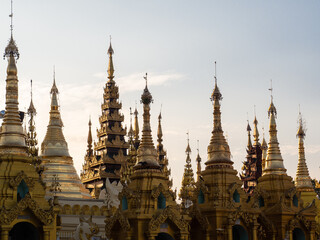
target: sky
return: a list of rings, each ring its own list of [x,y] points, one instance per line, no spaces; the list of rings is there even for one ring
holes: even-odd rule
[[[107,80],[108,49],[111,35],[114,52],[115,81],[118,85],[125,118],[124,125],[129,126],[130,121],[129,108],[137,106],[142,124],[142,107],[140,99],[144,86],[143,76],[148,72],[148,85],[155,102],[151,105],[151,122],[155,145],[159,111],[162,105],[162,124],[164,143],[172,173],[174,187],[180,188],[186,156],[187,132],[190,133],[191,156],[193,167],[196,173],[197,139],[203,168],[207,157],[207,150],[213,126],[213,110],[210,98],[214,85],[214,62],[217,61],[217,73],[218,85],[223,96],[222,105],[222,126],[229,143],[235,170],[240,171],[246,155],[247,135],[246,128],[248,119],[252,126],[255,105],[261,139],[264,131],[268,143],[268,119],[267,112],[270,102],[270,80],[272,79],[274,102],[278,112],[278,138],[287,173],[294,178],[298,159],[298,141],[296,137],[299,106],[307,127],[305,143],[307,164],[312,178],[319,179],[320,141],[320,83],[319,79],[320,59],[320,2],[315,0],[305,1],[290,0],[276,1],[225,1],[155,0],[125,1],[99,0],[89,1],[81,0],[57,1],[28,0],[14,0],[13,34],[20,51],[20,58],[17,63],[19,83],[19,107],[23,111],[28,108],[30,101],[30,79],[33,80],[33,101],[37,110],[36,125],[39,143],[43,141],[49,119],[50,99],[49,93],[53,79],[53,65],[56,70],[56,82],[60,93],[59,97],[65,137],[76,169],[80,173],[86,150],[89,115],[92,119],[93,129],[99,128],[103,88]],[[3,53],[10,36],[10,0],[0,0],[0,48]],[[5,85],[7,61],[3,59],[0,63],[0,108],[5,109]]]

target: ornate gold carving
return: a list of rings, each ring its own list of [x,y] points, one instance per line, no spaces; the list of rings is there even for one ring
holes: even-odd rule
[[[163,210],[158,212],[161,214],[155,215],[157,214],[154,215],[149,223],[149,232],[152,232],[157,230],[161,223],[165,222],[168,219],[170,219],[177,227],[180,231],[186,231],[188,230],[188,226],[187,222],[182,219],[181,218],[179,212],[172,206],[168,206]]]
[[[33,189],[35,183],[33,179],[28,177],[24,172],[25,171],[20,171],[22,172],[19,172],[15,178],[11,178],[9,184],[13,188],[18,186],[22,180],[23,179],[27,185],[29,189]]]
[[[118,221],[121,227],[122,231],[126,232],[130,230],[130,225],[128,220],[123,214],[121,210],[117,209],[117,210],[113,216],[105,220],[106,225],[105,226],[106,235],[109,239],[111,236],[111,231],[115,223]]]
[[[46,225],[48,225],[52,223],[54,219],[54,214],[53,209],[45,210],[41,209],[37,202],[31,198],[30,192],[29,194],[28,192],[25,196],[17,205],[10,209],[6,209],[3,207],[0,211],[0,223],[8,225],[17,218],[20,213],[27,208],[29,208],[35,215],[38,219]]]

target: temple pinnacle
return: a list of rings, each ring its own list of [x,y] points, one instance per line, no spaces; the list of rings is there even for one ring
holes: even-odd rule
[[[281,154],[277,137],[277,133],[276,116],[277,112],[275,107],[273,103],[273,98],[271,98],[271,101],[268,113],[270,119],[269,126],[269,135],[270,135],[267,154],[264,171],[263,174],[275,174],[286,175],[286,170],[283,164],[283,160]]]
[[[211,96],[211,100],[213,101],[213,109],[214,107],[213,116],[213,128],[212,135],[209,146],[208,147],[208,160],[204,163],[209,167],[210,167],[216,164],[225,164],[229,165],[234,163],[230,160],[231,155],[230,151],[229,146],[223,134],[223,132],[221,124],[221,120],[220,101],[222,100],[222,96],[217,85],[217,80],[215,75],[215,86],[213,92]]]
[[[110,43],[108,51],[109,58],[108,71],[108,77],[109,81],[112,81],[114,77],[114,71],[113,60],[112,56],[114,53],[111,42],[111,36],[110,39]]]
[[[141,103],[143,103],[143,123],[142,138],[139,147],[137,151],[137,162],[135,166],[134,167],[135,170],[142,169],[160,169],[161,167],[158,162],[157,159],[157,152],[154,146],[151,133],[150,120],[150,104],[152,101],[152,96],[148,89],[146,84],[143,94],[141,96]],[[147,79],[147,75],[143,79]]]
[[[300,112],[299,113],[299,125],[297,133],[297,137],[299,140],[299,156],[297,170],[295,182],[295,185],[298,190],[309,191],[313,191],[313,188],[311,180],[306,162],[305,155],[304,143],[305,133],[302,116]]]

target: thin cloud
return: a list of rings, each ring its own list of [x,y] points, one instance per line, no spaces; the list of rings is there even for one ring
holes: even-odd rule
[[[121,90],[122,93],[137,91],[141,91],[141,89],[143,89],[145,85],[145,81],[142,73],[134,73],[129,75],[117,78],[116,82]],[[150,86],[154,86],[167,85],[174,81],[179,81],[183,79],[184,75],[177,73],[169,73],[163,74],[149,73],[148,76],[148,85]],[[104,73],[97,73],[93,75],[94,77],[106,79],[106,74]]]

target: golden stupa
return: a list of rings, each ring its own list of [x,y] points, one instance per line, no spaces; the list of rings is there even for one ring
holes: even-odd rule
[[[70,198],[91,198],[89,193],[82,184],[78,175],[77,174],[73,164],[73,160],[69,153],[67,144],[62,131],[63,124],[61,118],[58,101],[58,94],[59,92],[55,80],[55,75],[54,78],[53,85],[50,92],[51,96],[51,107],[48,127],[47,128],[47,132],[41,146],[42,167],[44,167],[44,171],[42,175],[44,183],[46,183],[48,195],[52,194]],[[55,181],[60,183],[59,189],[54,189]]]

